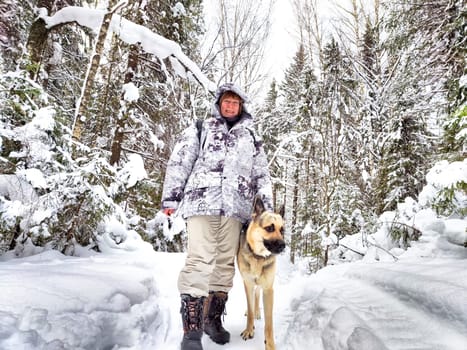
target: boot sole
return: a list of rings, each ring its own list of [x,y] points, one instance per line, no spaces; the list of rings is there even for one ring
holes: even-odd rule
[[[219,340],[212,337],[209,333],[205,332],[206,336],[207,334],[211,340],[217,344],[222,345],[223,345],[230,342],[230,336],[229,334],[228,339],[224,340]]]

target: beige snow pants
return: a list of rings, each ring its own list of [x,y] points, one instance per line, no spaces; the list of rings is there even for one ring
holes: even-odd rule
[[[208,296],[209,291],[220,291],[229,292],[233,285],[233,280],[235,272],[235,258],[238,248],[240,231],[242,226],[241,222],[235,219],[219,216],[196,216],[187,218],[188,249],[185,264],[179,275],[178,283],[178,287],[180,294],[188,294],[194,297]]]

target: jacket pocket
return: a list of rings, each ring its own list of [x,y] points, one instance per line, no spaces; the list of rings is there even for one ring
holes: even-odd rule
[[[187,184],[185,188],[185,192],[187,192],[199,189],[214,187],[221,187],[221,173],[193,173],[189,178]]]

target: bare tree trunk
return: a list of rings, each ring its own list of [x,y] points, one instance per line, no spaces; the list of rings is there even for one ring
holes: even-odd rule
[[[86,76],[81,96],[75,117],[74,124],[72,131],[72,137],[75,142],[79,142],[81,138],[83,124],[86,117],[87,105],[91,100],[92,88],[99,66],[102,53],[103,53],[104,45],[113,15],[118,8],[112,9],[116,1],[117,0],[111,0],[109,3],[109,11],[104,16],[95,47],[94,53]]]
[[[294,263],[296,254],[300,252],[299,242],[301,242],[300,233],[296,232],[297,227],[298,205],[299,187],[300,183],[299,178],[299,169],[300,167],[298,162],[294,160],[294,172],[293,177],[292,211],[293,215],[292,216],[292,221],[291,226],[293,234],[291,238],[292,242],[291,253],[291,262]]]
[[[329,246],[327,245],[325,249],[323,264],[324,267],[326,267],[328,262],[329,250]]]
[[[118,114],[116,122],[116,127],[112,141],[110,161],[111,166],[120,162],[125,134],[125,131],[128,126],[128,120],[130,111],[134,106],[134,102],[125,101],[122,93],[120,104],[122,106]],[[138,72],[140,50],[140,46],[137,44],[132,44],[129,51],[127,66],[124,79],[124,85],[133,82],[135,74]],[[127,10],[136,23],[143,25],[142,14],[144,11],[145,2],[140,0],[138,1],[131,1],[128,6]]]
[[[28,50],[30,55],[31,62],[35,68],[29,72],[29,75],[32,80],[35,80],[42,60],[43,54],[45,48],[48,35],[48,30],[47,30],[45,21],[40,18],[34,22],[31,27],[27,43]]]
[[[127,123],[128,115],[128,108],[123,107],[122,112],[117,119],[117,123],[112,143],[111,150],[110,164],[113,165],[119,163],[121,156],[123,140],[124,140],[124,134]],[[135,44],[130,46],[130,52],[128,60],[128,64],[124,82],[129,83],[133,81],[134,73],[137,72],[138,65],[139,49],[138,45]]]
[[[323,31],[321,27],[322,25],[319,18],[317,6],[317,0],[293,0],[293,6],[298,28],[301,43],[303,43],[306,54],[314,62],[313,58],[317,56],[319,64],[322,64],[322,56],[321,56],[323,45]]]
[[[38,18],[37,20],[32,23],[27,41],[27,46],[29,53],[31,62],[34,68],[29,72],[31,80],[36,80],[40,67],[42,63],[45,50],[46,50],[49,31],[46,27],[46,23],[42,18]],[[46,8],[49,14],[51,12],[54,6],[54,0],[39,0],[37,4],[37,8]],[[44,82],[44,86],[48,83],[46,82],[48,81]]]

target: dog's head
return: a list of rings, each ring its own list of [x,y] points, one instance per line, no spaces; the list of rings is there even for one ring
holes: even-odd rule
[[[265,210],[264,204],[259,196],[256,196],[254,204],[254,210],[253,219],[248,228],[247,239],[253,253],[266,257],[272,254],[279,254],[285,249],[284,232],[283,209],[282,207],[280,213],[276,213]]]

